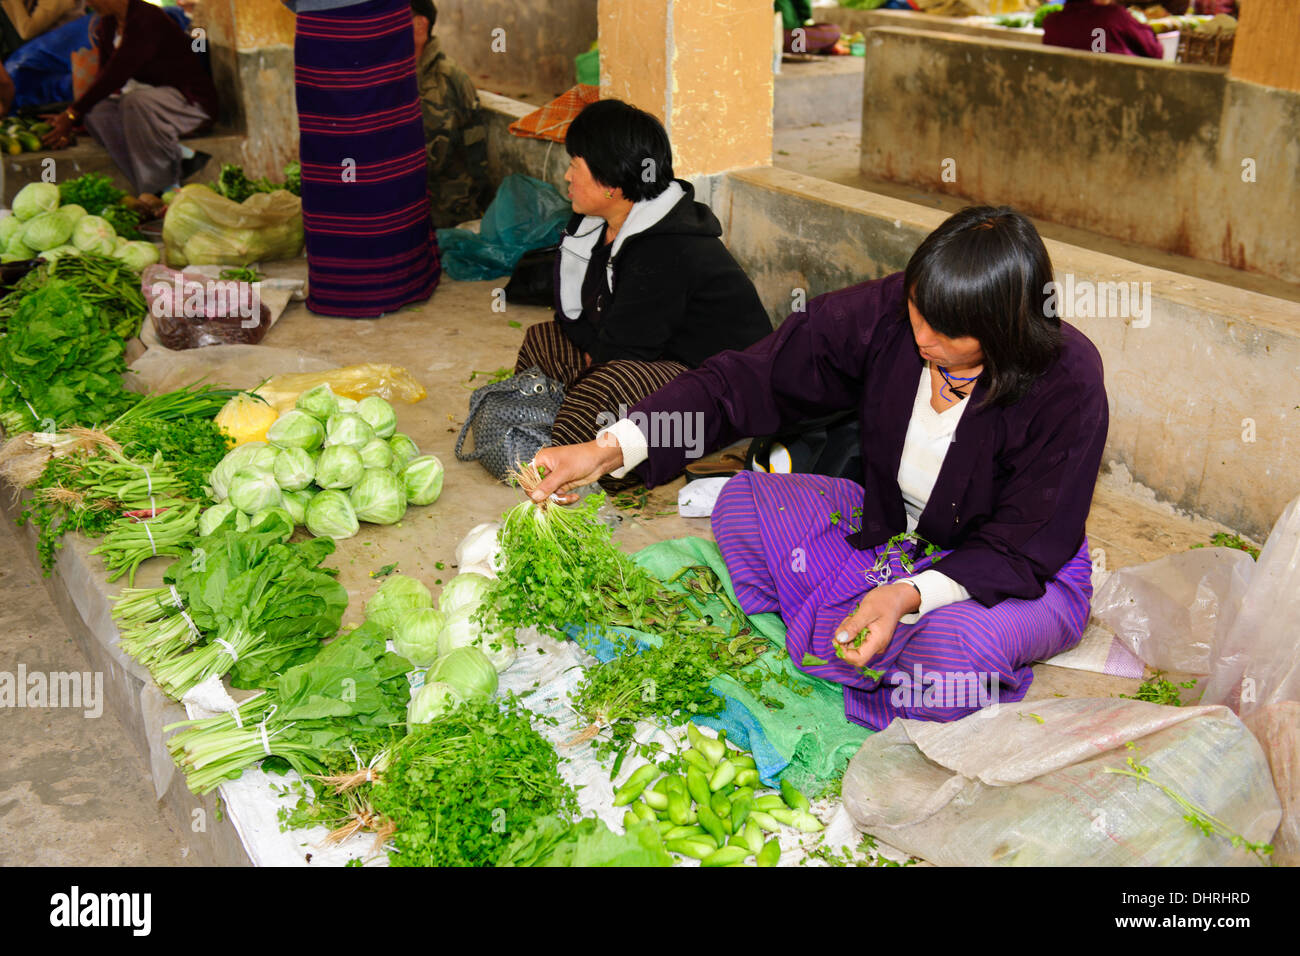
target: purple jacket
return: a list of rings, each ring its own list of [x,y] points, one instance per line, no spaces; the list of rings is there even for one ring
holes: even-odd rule
[[[923,538],[951,551],[937,566],[986,607],[1008,597],[1034,599],[1081,545],[1107,433],[1108,411],[1101,359],[1094,345],[1078,330],[1062,321],[1063,347],[1056,361],[1017,403],[1004,407],[977,407],[987,389],[977,382],[916,530]],[[922,365],[905,311],[902,272],[813,298],[806,313],[793,313],[775,332],[746,350],[722,352],[635,405],[628,417],[653,424],[655,412],[699,413],[706,451],[717,450],[747,436],[768,435],[809,419],[853,408],[859,409],[865,485],[861,530],[848,539],[858,549],[873,548],[906,529],[905,512],[897,475]],[[649,487],[671,480],[687,464],[685,447],[655,447],[651,428],[649,458],[636,469]]]

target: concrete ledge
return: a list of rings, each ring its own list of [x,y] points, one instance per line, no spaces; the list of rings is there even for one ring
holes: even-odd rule
[[[897,28],[875,28],[867,36],[861,166],[865,175],[985,202],[1011,204],[1035,216],[1163,250],[1295,282],[1300,281],[1300,155],[1294,133],[1300,126],[1300,94],[1232,80],[1216,69]]]
[[[510,124],[536,110],[534,106],[483,90],[478,90],[487,130],[489,174],[495,184],[511,173],[522,173],[551,183],[563,192],[566,188],[563,177],[570,160],[563,144],[513,135],[507,130]]]
[[[875,27],[894,26],[939,33],[944,33],[1037,45],[1041,45],[1042,29],[1013,29],[970,22],[963,18],[946,17],[899,10],[861,10],[842,7],[834,3],[818,3],[813,5],[813,18],[820,22],[829,22],[838,26],[846,33],[864,32]]]

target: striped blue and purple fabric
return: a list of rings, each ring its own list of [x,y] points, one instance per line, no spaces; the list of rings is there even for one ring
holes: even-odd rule
[[[356,318],[376,317],[430,297],[441,274],[437,244],[429,217],[425,149],[414,59],[413,27],[408,0],[373,0],[351,6],[296,15],[295,76],[300,132],[303,214],[309,273],[308,308],[320,314]]]
[[[913,624],[899,624],[884,655],[871,662],[871,669],[883,672],[878,680],[869,679],[835,654],[834,633],[869,588],[867,576],[883,546],[860,552],[845,540],[854,512],[863,502],[864,488],[851,481],[807,474],[782,475],[742,472],[725,485],[713,512],[712,528],[732,578],[739,605],[748,613],[778,612],[787,626],[787,651],[800,670],[844,685],[846,717],[859,724],[880,731],[896,717],[941,721],[958,719],[988,705],[1022,700],[1033,679],[1030,664],[1076,646],[1088,622],[1092,589],[1087,539],[1036,600],[1006,599],[988,608],[971,599],[933,610]],[[893,581],[910,575],[899,563],[896,547],[887,562]],[[916,573],[928,567],[932,559],[922,558],[913,563]],[[825,661],[805,665],[805,654]],[[942,571],[942,550],[934,558]]]

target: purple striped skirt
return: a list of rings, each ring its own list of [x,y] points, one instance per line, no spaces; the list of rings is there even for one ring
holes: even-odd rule
[[[1092,589],[1087,539],[1036,600],[1006,599],[988,609],[971,598],[930,612],[913,624],[899,624],[884,655],[870,662],[870,668],[884,673],[874,681],[834,655],[833,634],[869,588],[867,577],[884,546],[861,552],[844,540],[855,509],[859,508],[865,491],[855,482],[815,475],[774,475],[744,471],[726,484],[713,511],[712,528],[730,573],[739,604],[747,613],[778,612],[787,626],[786,648],[794,664],[804,672],[843,684],[847,719],[879,731],[897,717],[942,721],[964,717],[988,703],[1021,701],[1033,680],[1030,664],[1076,646],[1088,622]],[[894,549],[886,564],[893,580],[908,576]],[[915,560],[916,573],[930,566],[931,558]],[[804,663],[807,654],[826,663]]]
[[[295,80],[300,132],[303,214],[309,274],[308,308],[320,314],[357,318],[376,317],[430,297],[440,277],[440,260],[430,218],[424,138],[415,67],[411,10],[406,0],[373,0],[357,5],[296,15]]]

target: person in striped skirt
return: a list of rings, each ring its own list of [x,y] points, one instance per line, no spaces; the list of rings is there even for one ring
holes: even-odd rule
[[[681,469],[685,451],[657,439],[664,416],[698,415],[706,451],[849,407],[858,409],[864,469],[860,482],[817,475],[743,472],[725,484],[713,513],[713,530],[745,612],[779,612],[787,627],[787,652],[802,671],[843,684],[847,718],[879,730],[898,717],[951,721],[993,703],[1022,700],[1032,680],[1031,664],[1077,645],[1090,616],[1091,570],[1085,527],[1107,434],[1108,407],[1100,355],[1083,333],[1058,318],[1052,268],[1044,243],[1028,220],[1009,208],[970,207],[952,216],[921,243],[904,272],[819,296],[751,349],[716,356],[635,405],[627,417],[587,444],[541,450],[534,460],[549,472],[533,497],[572,490],[599,475],[636,470],[651,488]]]
[[[748,347],[772,331],[770,321],[751,282],[722,243],[720,223],[707,206],[694,200],[691,184],[674,178],[668,135],[655,117],[618,100],[603,100],[586,107],[568,128],[565,146],[572,160],[565,176],[574,212],[562,240],[556,263],[557,310],[553,320],[529,327],[517,358],[516,373],[534,366],[566,386],[566,397],[552,427],[552,444],[567,445],[592,440],[601,425],[612,422],[647,395],[722,351]]]
[[[295,13],[295,82],[300,135],[303,218],[308,266],[308,309],[321,315],[372,319],[430,297],[441,275],[438,248],[430,220],[424,139],[414,56],[414,33],[409,0],[283,0]]]

